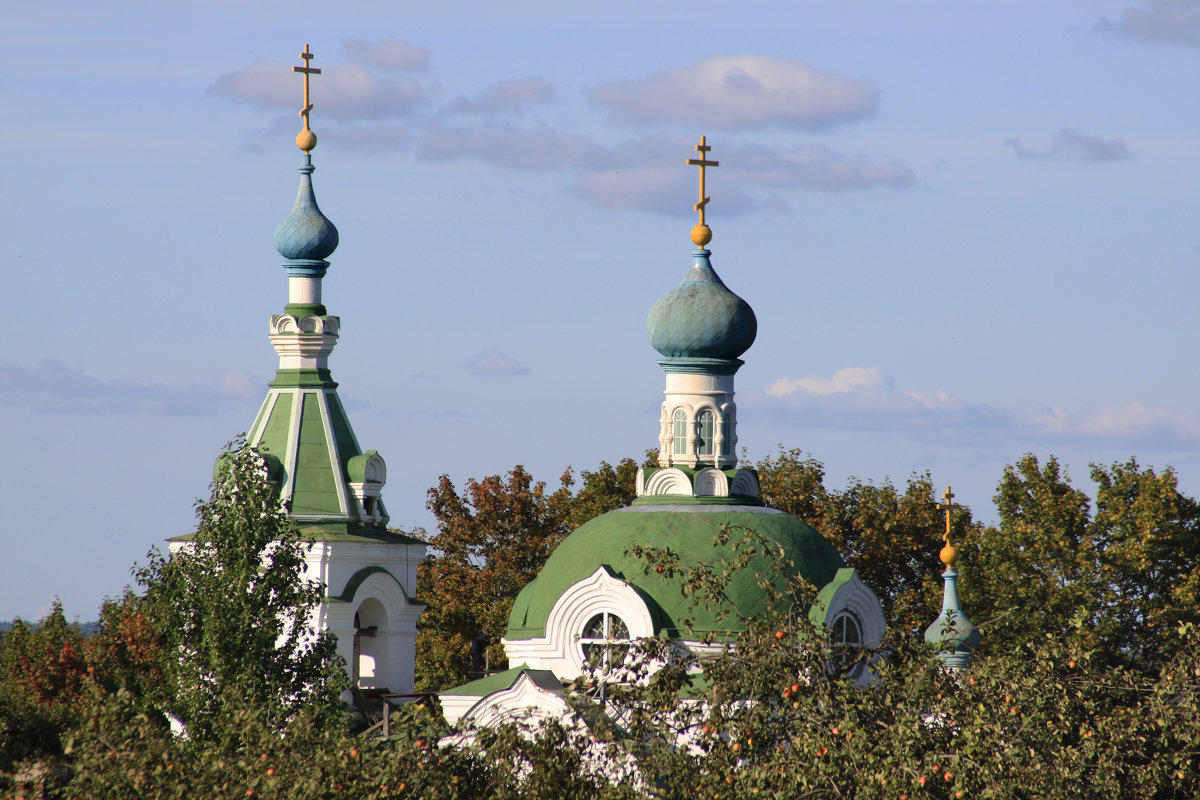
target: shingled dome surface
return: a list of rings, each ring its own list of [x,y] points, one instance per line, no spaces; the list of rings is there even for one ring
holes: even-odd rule
[[[753,344],[757,331],[757,320],[749,304],[726,287],[711,265],[707,249],[693,252],[693,264],[680,286],[657,301],[647,316],[646,331],[652,346],[666,358],[704,358],[737,359]]]
[[[734,541],[741,539],[747,529],[782,547],[784,560],[794,562],[793,572],[819,588],[829,583],[845,565],[839,554],[817,531],[791,515],[761,506],[717,504],[637,504],[599,516],[576,529],[557,547],[537,577],[519,593],[510,612],[507,640],[531,639],[544,636],[549,611],[566,589],[594,573],[601,565],[633,586],[647,605],[655,624],[655,634],[687,638],[736,634],[742,627],[732,609],[736,608],[749,617],[766,611],[766,593],[758,585],[755,570],[769,576],[772,559],[757,554],[735,575],[727,591],[728,605],[706,610],[701,602],[695,609],[682,594],[682,581],[678,576],[668,577],[653,570],[645,573],[646,560],[626,554],[632,545],[651,545],[678,553],[682,567],[738,558],[730,545],[714,546],[713,539],[728,524]],[[694,616],[694,629],[685,631],[683,620]]]

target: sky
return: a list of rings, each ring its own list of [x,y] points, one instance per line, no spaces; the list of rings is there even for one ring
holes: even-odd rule
[[[751,460],[796,447],[825,463],[830,488],[928,473],[983,520],[995,519],[992,495],[1005,467],[1027,453],[1060,458],[1075,484],[1090,491],[1089,464],[1128,460],[1176,471],[1184,493],[1200,495],[1200,373],[1197,369],[1200,148],[1200,3],[1192,0],[826,1],[507,3],[36,2],[12,0],[0,27],[3,261],[6,346],[0,361],[0,619],[40,617],[59,596],[69,616],[92,620],[103,597],[119,595],[150,548],[190,529],[221,446],[250,426],[277,364],[266,321],[286,303],[286,278],[270,236],[296,197],[301,79],[289,71],[308,42],[323,73],[312,81],[316,197],[342,236],[324,284],[324,303],[343,325],[330,365],[360,442],[388,460],[385,496],[393,526],[432,528],[425,492],[445,473],[460,483],[522,465],[553,486],[567,464],[584,470],[656,447],[663,378],[644,331],[645,314],[689,269],[697,171],[684,163],[703,134],[721,166],[708,172],[713,264],[728,286],[754,306],[760,331],[737,378],[740,446]]]

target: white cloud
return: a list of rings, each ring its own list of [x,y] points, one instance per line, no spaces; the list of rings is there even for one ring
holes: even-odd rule
[[[1074,162],[1089,162],[1093,163],[1130,160],[1135,158],[1125,141],[1115,138],[1107,138],[1086,134],[1074,129],[1065,128],[1056,132],[1049,146],[1039,149],[1026,146],[1013,137],[1004,143],[1013,150],[1017,157],[1023,160]]]
[[[501,114],[522,112],[526,106],[550,101],[554,96],[554,89],[550,82],[538,77],[526,77],[501,81],[489,86],[471,98],[461,97],[454,101],[449,108],[450,112],[477,114]]]
[[[422,85],[407,77],[380,77],[354,63],[323,68],[320,84],[313,87],[314,112],[341,121],[387,118],[407,114],[427,99],[428,91]],[[289,67],[278,62],[262,61],[221,77],[209,87],[209,92],[266,109],[299,109],[301,104],[296,80]]]
[[[877,390],[881,388],[894,388],[894,381],[875,368],[857,367],[844,367],[831,378],[816,376],[794,379],[780,379],[769,385],[764,390],[768,395],[779,397],[801,393],[817,395],[845,394],[861,389]]]
[[[471,374],[479,376],[505,376],[526,374],[530,372],[529,368],[515,359],[494,348],[485,348],[479,352],[465,365],[465,369]]]
[[[43,359],[31,367],[0,362],[0,404],[21,404],[45,413],[90,414],[126,413],[196,416],[211,416],[229,406],[239,406],[262,397],[265,389],[251,374],[242,372],[227,372],[210,383],[196,383],[180,386],[123,378],[100,379],[88,374],[80,367],[70,367],[56,359]]]
[[[781,378],[764,388],[765,399],[750,402],[750,407],[761,405],[764,413],[794,417],[805,424],[855,429],[884,430],[899,428],[960,427],[1009,427],[1013,421],[1010,414],[979,404],[971,404],[939,390],[900,389],[893,378],[872,367],[844,367],[831,377],[813,376],[793,379]]]
[[[1200,46],[1200,2],[1196,0],[1151,0],[1138,6],[1130,6],[1123,9],[1117,19],[1104,18],[1094,27],[1097,32],[1111,34],[1133,42],[1174,44],[1195,47]]]
[[[995,436],[1019,437],[1031,443],[1090,442],[1112,442],[1135,447],[1162,448],[1200,443],[1200,418],[1169,410],[1150,408],[1138,401],[1075,413],[1056,406],[1032,414],[989,406],[959,398],[939,389],[898,388],[895,379],[872,367],[844,367],[832,375],[779,379],[766,386],[761,395],[751,392],[740,394],[740,404],[746,412],[809,427],[901,433],[920,432],[923,436],[931,429],[954,433],[957,440],[983,446],[993,445]]]
[[[1095,439],[1124,441],[1162,445],[1200,442],[1200,420],[1175,411],[1149,408],[1139,401],[1133,401],[1120,405],[1108,406],[1092,412],[1073,413],[1056,406],[1032,417],[1030,423],[1034,430],[1048,437],[1066,439]]]
[[[608,108],[616,122],[633,125],[678,122],[725,130],[752,129],[776,126],[814,130],[875,115],[879,102],[878,90],[868,81],[816,69],[800,61],[775,59],[758,55],[719,55],[696,61],[687,67],[666,69],[642,80],[621,80],[597,86],[588,93],[591,103]]]
[[[343,52],[351,59],[378,70],[408,72],[425,70],[429,64],[429,52],[428,48],[404,42],[393,36],[388,36],[372,43],[354,36],[343,40]]]

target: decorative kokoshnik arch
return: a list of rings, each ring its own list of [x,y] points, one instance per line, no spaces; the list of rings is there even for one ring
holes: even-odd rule
[[[590,622],[598,615],[606,614],[618,618],[623,625],[622,637],[632,640],[654,636],[654,623],[646,603],[630,584],[614,576],[608,566],[600,566],[593,574],[569,587],[557,598],[548,615],[543,637],[515,640],[501,639],[511,663],[527,663],[531,668],[552,670],[560,679],[571,680],[583,674],[587,658],[580,643]]]

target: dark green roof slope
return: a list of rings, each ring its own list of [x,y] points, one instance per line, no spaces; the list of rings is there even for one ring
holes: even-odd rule
[[[631,584],[648,605],[658,633],[671,636],[721,634],[740,629],[737,618],[727,613],[730,607],[707,610],[701,605],[693,610],[683,593],[681,578],[654,573],[643,575],[644,560],[625,554],[632,545],[649,545],[677,552],[684,567],[735,559],[736,555],[730,546],[714,547],[713,538],[726,525],[744,527],[784,547],[784,558],[793,562],[795,572],[819,589],[831,581],[845,564],[833,547],[814,529],[793,516],[761,506],[687,505],[637,505],[604,514],[575,529],[555,550],[536,579],[529,583],[516,598],[509,619],[507,639],[527,639],[545,636],[545,623],[556,600],[568,587],[589,576],[601,566]],[[745,614],[751,617],[765,610],[765,598],[754,571],[771,574],[767,557],[757,555],[733,580],[725,594]],[[695,631],[682,631],[682,621],[691,614],[695,617]]]
[[[463,695],[484,697],[498,691],[506,690],[512,687],[522,674],[527,674],[536,685],[545,690],[557,692],[562,691],[562,684],[552,671],[532,669],[525,664],[520,665],[498,673],[484,677],[439,693],[447,695]]]

